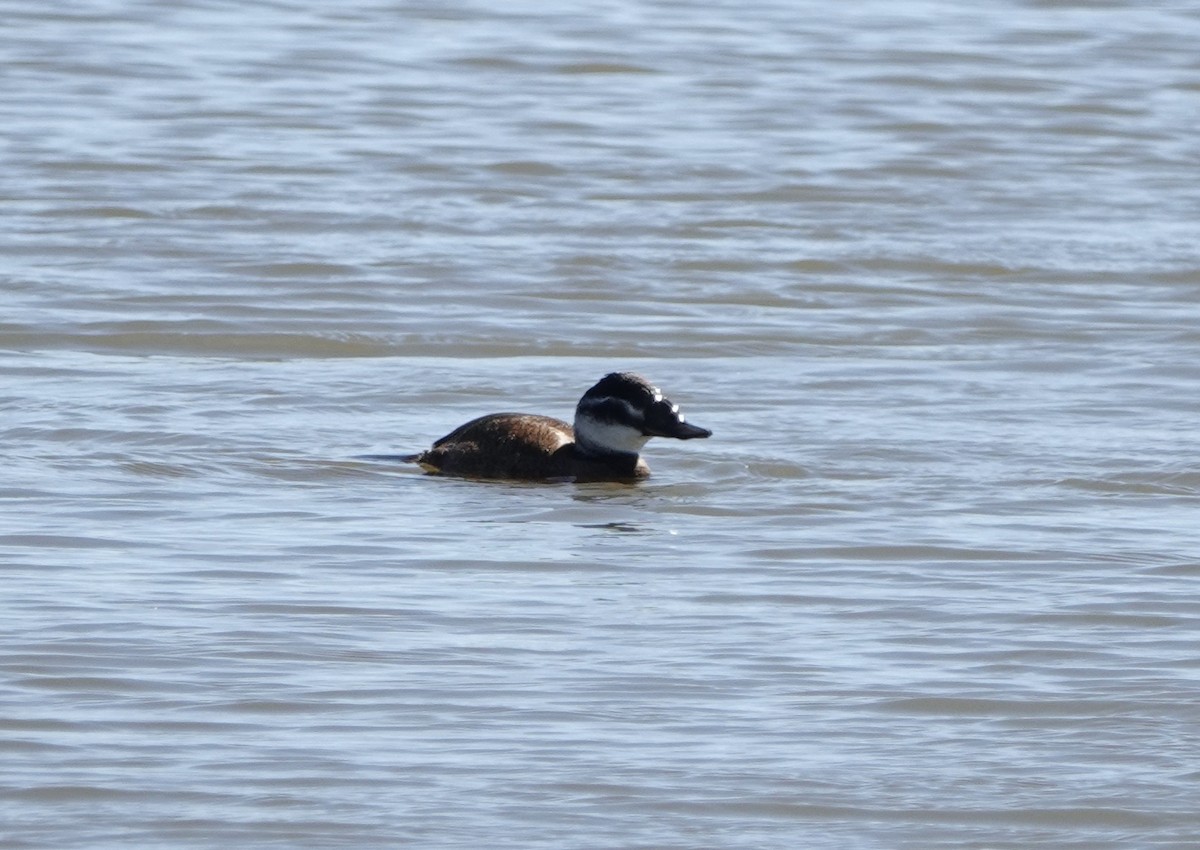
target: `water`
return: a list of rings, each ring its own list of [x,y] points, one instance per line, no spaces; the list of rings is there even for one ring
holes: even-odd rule
[[[1200,16],[1190,5],[1123,2],[689,3],[495,4],[97,3],[5,3],[0,431],[5,449],[0,536],[4,597],[0,647],[0,846],[15,848],[171,847],[676,848],[1192,848],[1200,839],[1195,797],[1200,726],[1200,469],[1197,465],[1200,186],[1195,179]],[[568,417],[578,396],[607,370],[642,370],[715,437],[647,447],[654,478],[638,486],[485,484],[433,478],[359,456],[418,450],[471,416],[509,408]]]

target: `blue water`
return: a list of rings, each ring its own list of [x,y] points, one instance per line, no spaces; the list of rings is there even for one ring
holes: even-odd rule
[[[1195,463],[1200,312],[1194,126],[1200,15],[1183,5],[1006,2],[981,10],[943,3],[777,4],[601,3],[578,9],[353,3],[326,8],[285,1],[263,6],[9,3],[5,43],[0,428],[6,455],[0,490],[0,846],[18,848],[174,847],[849,848],[1186,848],[1197,844],[1199,469]],[[568,418],[581,392],[614,369],[641,370],[714,437],[646,446],[653,477],[638,486],[486,483],[441,478],[362,456],[415,451],[480,413],[516,409]]]

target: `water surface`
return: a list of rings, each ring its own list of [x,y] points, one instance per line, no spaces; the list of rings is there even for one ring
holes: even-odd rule
[[[536,3],[344,4],[6,4],[0,330],[2,624],[0,628],[0,845],[16,848],[172,847],[827,848],[1193,848],[1200,705],[1200,468],[1196,465],[1200,334],[1195,125],[1200,15],[1185,4],[1005,2],[984,9],[939,2],[828,4],[607,2],[560,10]],[[361,455],[414,451],[479,413],[514,409],[568,417],[582,391],[613,369],[642,370],[714,438],[647,447],[654,477],[639,486],[491,484],[437,478]]]

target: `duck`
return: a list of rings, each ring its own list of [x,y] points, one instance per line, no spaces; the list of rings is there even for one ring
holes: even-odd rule
[[[641,455],[642,448],[652,436],[685,440],[711,437],[712,431],[687,422],[677,406],[643,376],[632,372],[613,372],[606,375],[583,394],[575,409],[573,425],[556,418],[536,414],[504,412],[480,416],[456,428],[424,451],[398,458],[421,466],[427,473],[475,479],[499,479],[533,481],[621,482],[647,478],[651,471]]]

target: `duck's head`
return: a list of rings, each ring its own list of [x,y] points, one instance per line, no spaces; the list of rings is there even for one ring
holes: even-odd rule
[[[712,431],[686,422],[677,405],[664,397],[659,389],[637,374],[622,372],[607,375],[585,393],[576,407],[574,423],[576,446],[586,454],[597,455],[614,454],[637,455],[649,438],[659,436],[679,439],[708,438]]]

